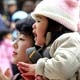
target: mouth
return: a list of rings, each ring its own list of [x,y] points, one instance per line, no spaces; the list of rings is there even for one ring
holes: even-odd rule
[[[35,33],[33,33],[35,38],[34,37],[35,42],[37,38],[37,34]]]
[[[31,32],[33,32],[34,36],[37,36],[35,29]]]
[[[13,56],[12,54],[13,57],[17,55],[17,52],[13,51]]]

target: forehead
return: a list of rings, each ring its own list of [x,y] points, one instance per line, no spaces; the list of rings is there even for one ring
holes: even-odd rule
[[[17,5],[15,4],[10,4],[9,3],[8,8],[15,6]]]
[[[35,15],[34,19],[36,20],[37,19],[45,19],[46,18],[47,20],[47,17],[46,17],[42,15]]]
[[[24,6],[29,6],[34,5],[34,2],[32,1],[28,1],[26,2],[25,2]]]
[[[29,37],[29,35],[20,33],[19,31],[17,35],[18,39],[20,37],[26,38],[24,37]]]

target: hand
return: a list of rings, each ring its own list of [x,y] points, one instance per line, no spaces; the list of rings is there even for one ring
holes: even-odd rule
[[[35,64],[28,64],[23,62],[19,62],[18,65],[18,69],[20,70],[21,74],[22,77],[26,80],[27,80],[27,78],[34,78],[35,74]],[[31,79],[29,79],[29,80],[30,80]]]
[[[35,80],[48,80],[48,79],[42,76],[38,75],[35,77]]]
[[[10,73],[10,69],[8,68],[3,75],[1,68],[0,71],[0,80],[11,80],[11,76],[12,77]]]
[[[20,75],[22,76],[24,80],[35,80],[35,76],[29,75]]]
[[[43,77],[39,75],[38,74],[35,78],[35,80],[43,80]]]

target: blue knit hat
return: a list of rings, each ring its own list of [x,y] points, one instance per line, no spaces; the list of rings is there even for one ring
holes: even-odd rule
[[[24,11],[19,11],[15,12],[12,16],[12,21],[21,20],[25,18],[27,18],[28,14]]]

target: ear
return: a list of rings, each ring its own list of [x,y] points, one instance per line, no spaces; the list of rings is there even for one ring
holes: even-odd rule
[[[80,0],[65,0],[65,2],[69,7],[73,7],[73,8],[78,6],[78,5],[80,1]]]

